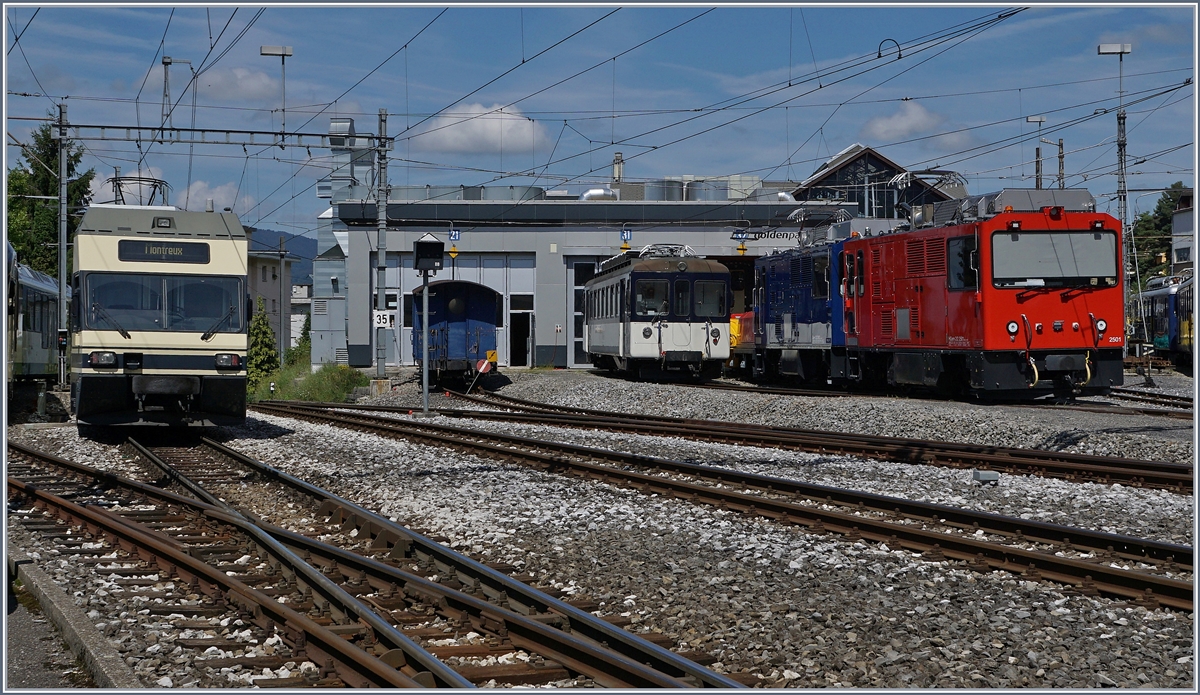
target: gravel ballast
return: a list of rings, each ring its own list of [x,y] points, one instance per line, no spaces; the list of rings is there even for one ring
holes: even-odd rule
[[[1192,687],[1194,680],[1192,615],[1063,593],[1060,587],[998,572],[983,575],[956,564],[926,562],[906,551],[821,535],[708,507],[344,430],[253,413],[244,428],[226,428],[222,437],[232,447],[427,532],[446,537],[452,547],[481,559],[518,565],[541,584],[602,602],[601,613],[629,616],[632,630],[665,632],[679,645],[711,653],[720,672],[752,671],[774,687]],[[918,401],[786,398],[689,390],[682,386],[633,384],[584,373],[507,372],[506,395],[582,407],[681,416],[732,419],[809,428],[946,439],[1191,462],[1191,436],[1165,441],[1123,419],[1093,430],[1088,421],[1070,415],[1051,423],[1045,414],[1002,416],[1007,409]],[[961,471],[749,448],[526,426],[541,436],[942,503],[1190,544],[1194,513],[1192,499],[1170,493],[1003,475],[997,487],[972,486]],[[77,439],[74,429],[13,430],[9,434],[44,449],[103,468],[124,467],[111,444]],[[421,403],[411,381],[373,403]],[[515,433],[517,426],[491,425]]]

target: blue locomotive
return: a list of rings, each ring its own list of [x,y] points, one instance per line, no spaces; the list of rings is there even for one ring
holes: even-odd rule
[[[497,361],[497,327],[503,322],[503,295],[491,288],[474,282],[455,280],[444,280],[429,283],[428,355],[431,381],[441,382],[450,379],[471,380],[479,373],[493,370]],[[412,294],[413,338],[413,353],[418,368],[423,368],[421,338],[424,332],[424,318],[422,314],[423,288],[418,286]]]

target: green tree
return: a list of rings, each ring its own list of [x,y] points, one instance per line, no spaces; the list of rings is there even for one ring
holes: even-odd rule
[[[7,192],[7,236],[22,263],[55,277],[58,273],[58,203],[54,200],[41,199],[31,196],[59,196],[58,170],[59,140],[52,138],[53,124],[45,123],[32,133],[32,142],[26,143],[16,165],[8,171]],[[89,203],[88,194],[95,173],[94,168],[79,174],[79,168],[83,155],[83,147],[70,140],[65,140],[67,161],[68,193],[68,213],[76,213]],[[68,214],[68,239],[72,238],[79,223],[79,216]]]
[[[249,329],[249,346],[247,363],[248,389],[254,390],[280,368],[275,338],[268,317],[265,312],[263,298],[257,297],[257,311],[253,317]]]
[[[301,334],[296,346],[287,349],[285,353],[285,365],[292,366],[310,361],[311,357],[311,339],[310,335],[311,319],[311,315],[306,315]]]
[[[1160,197],[1153,210],[1139,214],[1131,227],[1137,254],[1137,265],[1142,288],[1152,277],[1168,274],[1170,266],[1171,234],[1173,214],[1178,205],[1181,194],[1187,189],[1181,181],[1172,184]]]

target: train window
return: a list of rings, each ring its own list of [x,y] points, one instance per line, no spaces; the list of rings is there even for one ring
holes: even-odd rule
[[[619,315],[621,321],[624,322],[626,320],[627,302],[626,280],[622,279],[620,284],[618,293]]]
[[[813,257],[813,287],[812,294],[814,298],[827,298],[829,295],[829,260],[828,256],[822,255]]]
[[[674,283],[674,314],[678,317],[685,317],[690,316],[690,282],[686,279],[677,279]]]
[[[1116,232],[1105,231],[1029,231],[996,233],[991,236],[993,283],[998,287],[1074,287],[1091,286],[1112,287],[1118,285],[1119,275],[1117,264],[1118,244]]]
[[[725,317],[727,313],[726,299],[727,295],[726,284],[721,281],[696,281],[695,315],[701,318],[718,317]]]
[[[635,313],[639,316],[656,316],[660,314],[666,315],[669,306],[667,302],[668,286],[667,280],[637,280],[635,284]]]
[[[79,310],[80,302],[76,301],[72,301],[69,306],[70,318],[70,326],[72,331],[77,332],[80,330],[80,317]],[[74,274],[72,281],[72,297],[80,297],[80,275]]]
[[[857,290],[857,296],[864,296],[865,281],[864,262],[863,252],[861,250],[856,253],[856,268]]]
[[[206,331],[215,322],[230,312],[230,308],[237,305],[237,282],[231,283],[226,278],[190,277],[166,277],[167,316],[168,330],[193,330]],[[235,311],[221,328],[228,330],[238,330],[241,324],[240,312]],[[273,308],[276,300],[272,300]]]
[[[532,311],[534,307],[534,295],[530,294],[514,294],[510,296],[510,305],[512,311]]]
[[[976,237],[972,235],[947,239],[948,285],[949,289],[976,289],[978,285],[976,254]]]

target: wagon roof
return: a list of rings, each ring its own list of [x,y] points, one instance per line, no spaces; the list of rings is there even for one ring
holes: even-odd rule
[[[92,205],[86,211],[80,223],[79,233],[88,235],[109,234],[116,236],[131,236],[144,237],[148,235],[162,238],[179,237],[204,237],[246,239],[246,232],[234,213],[217,213],[195,212],[160,206]],[[171,217],[174,225],[169,228],[155,228],[155,218]]]

